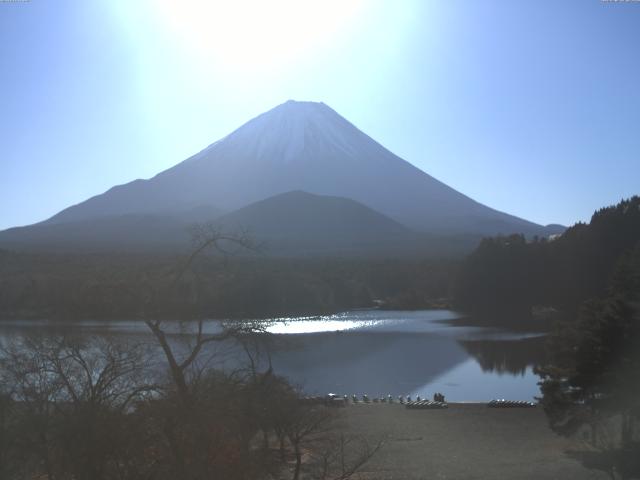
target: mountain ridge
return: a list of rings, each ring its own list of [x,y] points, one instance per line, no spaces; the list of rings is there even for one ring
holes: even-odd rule
[[[28,227],[17,227],[0,232],[0,244],[11,247],[22,246],[28,249],[38,249],[44,246],[53,250],[87,251],[160,249],[167,250],[184,249],[191,243],[189,229],[196,223],[208,224],[221,231],[232,232],[247,231],[255,241],[268,247],[263,252],[267,254],[347,252],[359,249],[392,251],[403,245],[418,245],[418,236],[406,227],[351,199],[314,195],[299,190],[277,195],[251,204],[226,214],[220,214],[219,210],[204,206],[174,215],[142,214],[123,214],[58,223],[42,223]]]
[[[388,150],[324,103],[294,101],[290,100],[254,118],[194,155],[147,180],[139,179],[112,188],[83,202],[69,207],[37,225],[51,225],[125,215],[175,216],[207,205],[223,213],[228,213],[254,203],[291,191],[304,191],[310,194],[351,199],[412,230],[433,235],[489,235],[519,233],[544,236],[558,231],[487,207],[444,184]]]

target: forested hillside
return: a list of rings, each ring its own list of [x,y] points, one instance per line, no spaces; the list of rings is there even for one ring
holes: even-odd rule
[[[165,318],[208,317],[262,317],[299,314],[305,315],[340,311],[383,304],[391,308],[422,308],[450,295],[457,262],[453,260],[417,260],[325,259],[278,259],[262,257],[245,257],[223,258],[212,256],[200,258],[175,286],[175,273],[185,259],[179,256],[137,255],[132,254],[76,255],[22,254],[0,251],[0,319],[48,318],[65,320],[143,318],[150,299],[154,294],[154,314]]]
[[[558,322],[548,339],[547,362],[536,370],[541,379],[541,403],[548,417],[551,428],[561,435],[572,436],[580,431],[591,447],[591,467],[606,471],[613,478],[640,478],[640,384],[639,380],[640,362],[640,243],[632,250],[626,251],[617,260],[611,281],[604,295],[584,302],[576,316],[568,317]]]
[[[458,308],[479,316],[507,316],[525,318],[530,315],[534,307],[551,307],[570,315],[574,315],[585,300],[603,295],[611,284],[614,272],[620,263],[626,262],[630,251],[640,243],[640,197],[636,196],[595,212],[589,224],[579,223],[570,228],[562,235],[554,239],[538,238],[528,241],[521,235],[516,235],[484,239],[479,246],[463,263],[454,288],[455,302]]]

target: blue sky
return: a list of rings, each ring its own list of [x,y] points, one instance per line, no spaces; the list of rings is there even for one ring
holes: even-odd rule
[[[111,187],[138,178],[147,178],[195,153],[258,114],[288,99],[323,101],[383,145],[440,180],[487,205],[543,224],[588,220],[593,210],[640,192],[640,2],[606,2],[595,0],[338,1],[216,2],[33,0],[26,2],[0,2],[0,228],[33,223]]]

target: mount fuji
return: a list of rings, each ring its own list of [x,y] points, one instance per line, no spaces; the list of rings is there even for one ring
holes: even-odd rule
[[[99,224],[103,234],[117,230],[117,240],[126,243],[127,232],[144,223],[144,218],[153,219],[154,232],[168,239],[173,238],[169,231],[175,232],[190,221],[232,216],[234,211],[288,192],[304,192],[315,196],[312,204],[316,206],[326,198],[335,204],[335,196],[359,204],[353,211],[375,211],[368,217],[380,228],[395,232],[401,231],[439,236],[456,235],[488,235],[518,233],[542,235],[557,233],[558,229],[539,225],[485,206],[446,185],[389,151],[323,103],[288,101],[249,121],[230,134],[193,156],[147,180],[140,179],[118,186],[64,210],[40,224],[0,232],[0,244],[45,244],[51,232],[55,232],[56,242],[63,244],[67,235],[71,241],[76,230],[84,231],[83,241],[91,241],[86,232]],[[369,224],[364,236],[375,237],[376,228]],[[290,195],[281,198],[299,201],[299,195]],[[276,215],[274,222],[287,222],[286,218]],[[345,221],[341,228],[357,228]],[[329,219],[328,210],[324,209],[324,218]],[[314,210],[306,213],[312,219]],[[281,199],[273,205],[284,204]],[[334,221],[331,229],[338,228]],[[283,229],[290,232],[292,226]]]

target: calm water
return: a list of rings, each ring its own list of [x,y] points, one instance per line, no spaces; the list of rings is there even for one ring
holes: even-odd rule
[[[430,396],[436,391],[444,393],[452,401],[484,401],[494,398],[533,400],[539,393],[532,367],[540,358],[544,340],[541,336],[488,328],[451,326],[444,321],[459,317],[454,311],[440,310],[408,312],[371,310],[347,312],[330,316],[275,319],[268,324],[267,330],[271,333],[257,360],[264,369],[269,356],[275,372],[285,376],[311,394],[323,394],[329,392],[375,396],[393,394]],[[35,332],[47,334],[72,332],[82,334],[123,336],[146,342],[152,339],[144,324],[136,321],[86,322],[64,325],[39,322],[0,322],[0,340],[6,340]],[[217,345],[215,360],[221,368],[235,368],[246,359],[237,345]],[[190,335],[176,326],[172,329],[175,343],[188,342]],[[209,331],[219,330],[220,323],[212,320],[207,327]]]

